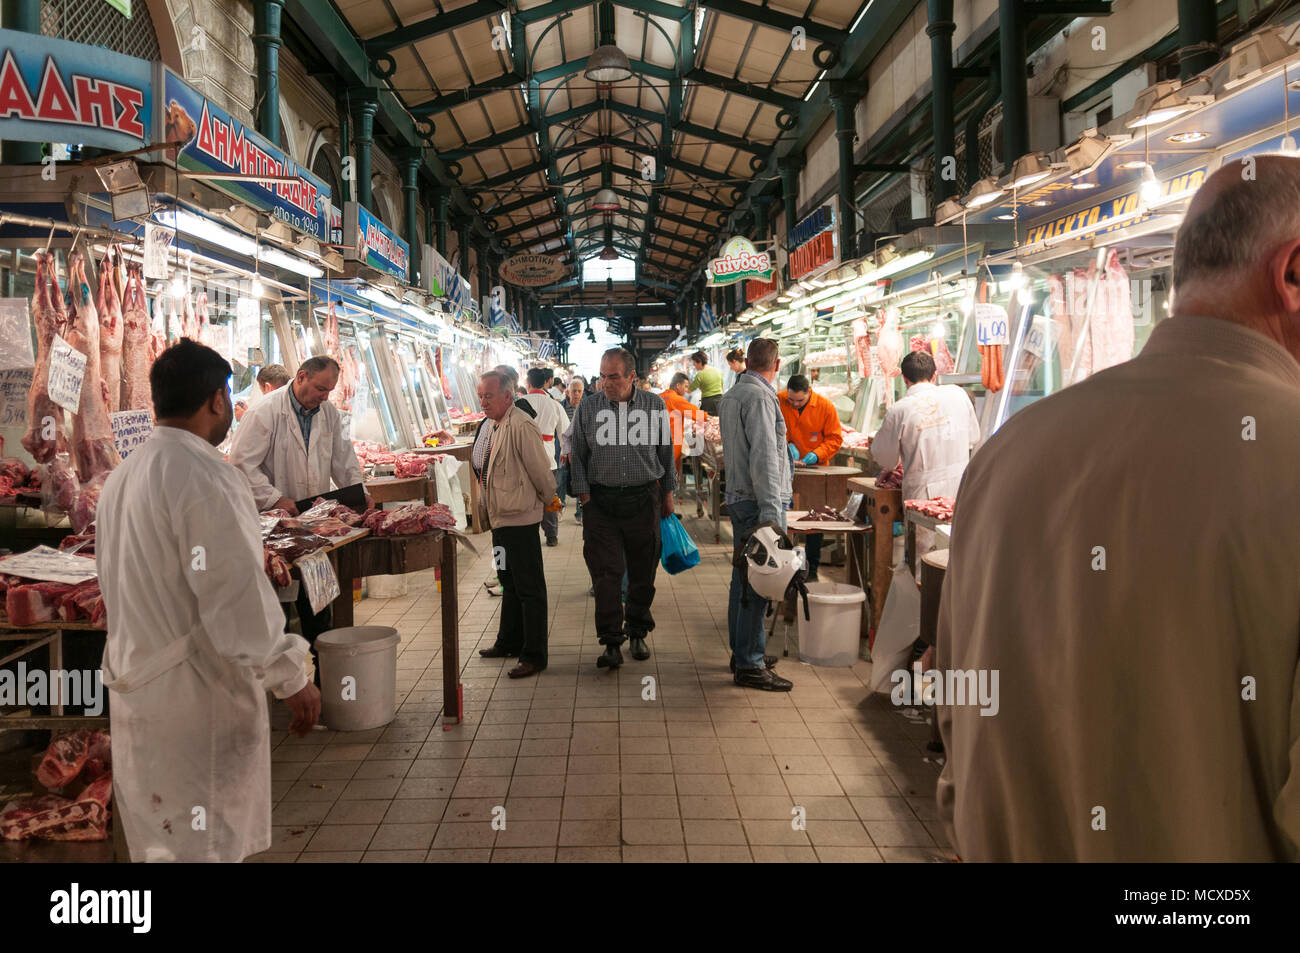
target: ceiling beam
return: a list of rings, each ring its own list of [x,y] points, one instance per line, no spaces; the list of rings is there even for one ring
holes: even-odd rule
[[[684,74],[686,79],[729,92],[736,93],[761,102],[767,103],[797,114],[804,104],[802,99],[777,92],[768,87],[733,79],[696,68]]]
[[[770,156],[774,147],[757,144],[743,138],[726,134],[719,131],[692,123],[683,121],[676,124],[674,131],[680,133],[739,150],[744,150],[763,157]]]
[[[463,159],[475,153],[500,146],[520,138],[533,135],[537,130],[530,124],[526,124],[468,143],[461,147],[441,153],[443,159],[447,161]]]
[[[438,13],[412,24],[400,27],[365,41],[366,52],[372,56],[390,52],[395,49],[439,35],[480,20],[499,15],[507,10],[507,4],[502,0],[477,0],[475,2],[451,11]]]
[[[660,193],[663,197],[690,204],[713,211],[728,212],[732,210],[730,206],[726,206],[716,202],[697,197],[690,193],[677,190],[665,190]]]
[[[691,218],[660,210],[656,212],[656,218],[689,228],[710,232],[714,231],[717,227],[698,219],[691,219]]]
[[[707,9],[789,33],[796,27],[802,27],[808,37],[835,47],[841,46],[848,37],[848,31],[808,19],[783,13],[767,7],[761,7],[743,0],[702,0],[701,5]]]
[[[475,101],[494,94],[502,90],[520,86],[526,80],[520,75],[512,71],[476,84],[469,88],[438,95],[434,98],[410,107],[410,111],[416,116],[431,116],[459,105]]]
[[[516,169],[510,169],[497,175],[475,182],[463,183],[466,188],[481,190],[487,190],[514,181],[521,180],[536,173],[544,173],[547,165],[542,161],[537,161]]]
[[[553,202],[553,196],[548,193],[534,193],[514,202],[494,207],[487,207],[482,210],[484,215],[491,216],[506,215],[535,205],[542,202]]]
[[[733,177],[724,172],[720,172],[707,167],[692,163],[676,158],[669,158],[666,164],[670,168],[674,169],[714,181],[730,181]]]

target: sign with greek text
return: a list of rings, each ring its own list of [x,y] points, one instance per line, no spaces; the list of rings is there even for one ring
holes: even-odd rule
[[[726,286],[748,279],[769,280],[773,272],[771,256],[766,252],[758,252],[750,240],[741,236],[735,236],[723,246],[721,256],[712,260],[708,264],[709,286]]]
[[[1048,360],[1056,344],[1052,331],[1052,326],[1045,316],[1039,315],[1034,317],[1030,328],[1026,336],[1024,346],[1026,351],[1040,360]]]
[[[409,245],[364,207],[355,202],[347,202],[344,206],[344,233],[347,239],[344,251],[344,257],[398,278],[403,282],[407,281],[410,255]]]
[[[295,230],[323,242],[329,242],[329,186],[251,128],[247,127],[169,70],[164,70],[163,92],[156,105],[162,141],[179,144],[178,149],[166,151],[181,170],[239,176],[268,175],[277,179],[265,180],[214,179],[208,184],[255,208],[269,213]]]
[[[146,279],[155,280],[166,280],[169,275],[168,257],[175,238],[174,230],[150,223],[145,224],[145,240],[143,258],[143,274]]]
[[[147,410],[131,410],[109,414],[116,451],[124,459],[135,449],[142,445],[153,431],[152,413]]]
[[[49,396],[57,404],[72,413],[77,413],[85,371],[87,356],[74,348],[60,335],[55,334],[51,354],[48,387]]]
[[[325,552],[317,552],[297,560],[295,564],[300,570],[302,582],[306,589],[310,605],[313,613],[318,613],[340,595],[340,588],[336,574]]]
[[[1009,341],[1008,324],[1008,317],[1006,309],[999,305],[987,303],[976,303],[974,314],[977,332],[977,342],[979,346],[1007,345]]]
[[[30,390],[35,370],[29,367],[0,370],[0,427],[27,427],[27,397]]]

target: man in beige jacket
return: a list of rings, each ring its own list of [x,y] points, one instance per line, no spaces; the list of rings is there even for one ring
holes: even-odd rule
[[[1300,159],[1257,156],[1248,168],[1234,161],[1209,178],[1189,207],[1174,253],[1175,315],[1158,324],[1139,356],[1020,411],[978,452],[966,472],[959,495],[937,641],[937,667],[963,673],[938,714],[948,758],[938,788],[939,810],[958,856],[970,861],[1295,861],[1300,837],[1300,328]]]
[[[559,507],[551,456],[534,421],[515,405],[512,384],[504,373],[493,370],[483,375],[478,386],[479,403],[486,417],[475,439],[471,459],[476,478],[480,483],[479,503],[484,509],[492,535],[494,562],[502,588],[503,602],[495,645],[479,652],[484,658],[519,657],[519,664],[508,673],[511,678],[529,677],[547,667],[547,593],[538,528],[547,506]]]

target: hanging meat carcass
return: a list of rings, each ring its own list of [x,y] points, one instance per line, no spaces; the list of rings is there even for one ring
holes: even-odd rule
[[[123,356],[125,387],[124,408],[130,410],[148,410],[152,416],[153,406],[149,377],[149,371],[152,364],[153,339],[150,318],[144,292],[143,281],[138,266],[132,265],[129,270],[123,304],[123,323],[124,327]]]
[[[114,268],[111,254],[106,257],[101,265],[98,300],[98,311],[100,322],[100,358],[106,400],[110,414],[121,410],[124,327],[123,312],[114,277]]]
[[[51,355],[55,334],[65,334],[67,319],[57,278],[55,258],[51,253],[36,255],[37,270],[35,291],[33,299],[33,317],[37,334],[37,354],[34,374],[28,397],[28,428],[20,442],[38,463],[48,463],[58,454],[67,450],[64,428],[64,410],[50,398],[48,391]]]
[[[904,355],[905,345],[899,325],[899,314],[895,309],[886,310],[883,324],[878,334],[876,347],[882,369],[887,377],[895,377],[901,373],[900,363]]]
[[[114,442],[101,366],[99,343],[99,319],[85,273],[83,257],[75,252],[70,260],[68,332],[65,336],[70,346],[86,356],[86,361],[77,414],[73,418],[72,450],[82,484],[89,482],[96,474],[113,469],[120,461]]]
[[[328,308],[327,317],[324,333],[326,351],[328,355],[337,359],[341,359],[341,351],[339,325],[335,305],[331,302]]]
[[[867,321],[864,315],[855,319],[852,324],[853,351],[855,356],[858,375],[865,380],[870,376],[871,361],[870,352],[870,341]]]
[[[1112,249],[1106,260],[1105,271],[1098,288],[1090,334],[1093,346],[1093,373],[1132,359],[1135,338],[1130,281],[1120,262],[1118,251]]]

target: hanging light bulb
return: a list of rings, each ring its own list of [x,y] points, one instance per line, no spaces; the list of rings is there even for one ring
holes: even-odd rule
[[[186,282],[183,276],[178,271],[173,277],[171,282],[170,289],[171,293],[174,298],[179,298],[184,297],[187,291]]]
[[[1023,265],[1018,261],[1013,263],[1010,274],[1007,279],[1006,284],[1009,290],[1017,292],[1023,288],[1025,279],[1024,276]]]
[[[1161,187],[1150,165],[1145,165],[1142,171],[1139,194],[1143,205],[1148,207],[1159,201],[1161,197]]]
[[[251,284],[250,292],[253,297],[259,299],[263,297],[264,293],[264,289],[259,276],[255,275]]]

